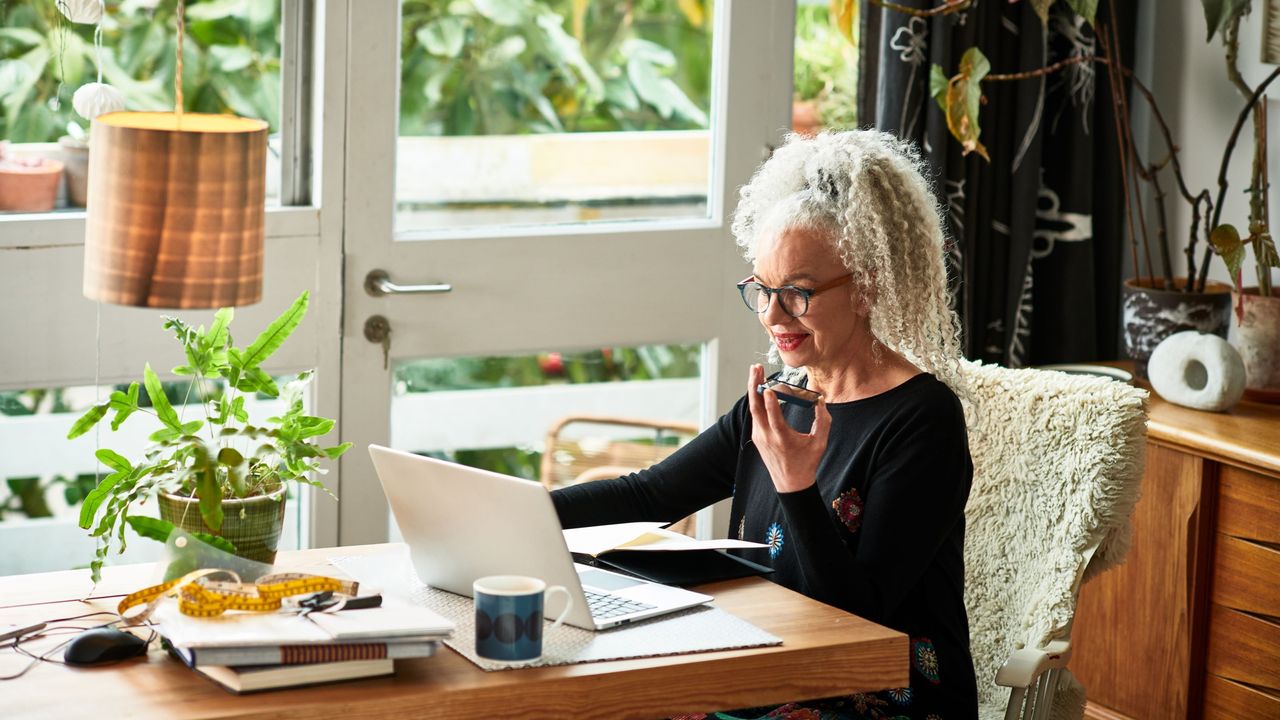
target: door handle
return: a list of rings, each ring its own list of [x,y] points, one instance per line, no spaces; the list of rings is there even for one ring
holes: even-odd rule
[[[408,285],[401,285],[393,282],[386,271],[380,269],[376,269],[369,272],[365,280],[364,287],[367,293],[374,297],[379,296],[397,294],[430,294],[451,292],[452,288],[451,284],[439,283]]]

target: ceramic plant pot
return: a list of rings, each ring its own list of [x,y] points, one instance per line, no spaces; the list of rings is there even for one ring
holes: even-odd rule
[[[200,532],[223,537],[236,547],[238,556],[257,562],[268,564],[274,563],[285,516],[285,490],[283,486],[270,494],[240,499],[223,499],[222,504],[224,516],[220,529],[216,532],[206,525],[200,512],[197,499],[166,493],[159,494],[159,508],[161,518],[188,532]]]
[[[64,166],[64,174],[66,181],[67,204],[72,207],[87,207],[87,192],[89,149],[88,143],[68,136],[63,136],[59,140]]]
[[[1243,302],[1244,317],[1242,322],[1232,312],[1229,339],[1240,353],[1245,365],[1246,377],[1245,398],[1252,400],[1271,403],[1280,403],[1280,296],[1263,297],[1258,295],[1256,288],[1246,288],[1242,297],[1233,293],[1233,304]]]
[[[1191,293],[1165,288],[1162,278],[1133,278],[1123,283],[1122,322],[1123,343],[1126,354],[1135,361],[1135,371],[1138,377],[1147,379],[1147,364],[1152,352],[1165,338],[1175,333],[1191,330],[1227,338],[1231,305],[1231,288],[1225,284],[1209,282],[1204,293]],[[1185,279],[1177,278],[1174,286],[1183,287]]]
[[[56,203],[58,186],[63,170],[63,164],[55,160],[39,159],[5,160],[0,158],[0,211],[35,212],[46,212],[54,209]]]

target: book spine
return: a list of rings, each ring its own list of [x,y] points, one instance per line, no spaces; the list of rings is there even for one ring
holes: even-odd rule
[[[435,652],[436,642],[420,643],[350,643],[319,645],[289,645],[268,647],[214,648],[201,648],[189,650],[192,666],[204,666],[297,665],[357,660],[394,659],[432,656]]]

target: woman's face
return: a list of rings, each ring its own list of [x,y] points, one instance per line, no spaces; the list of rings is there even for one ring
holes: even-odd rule
[[[807,310],[801,317],[793,317],[786,312],[776,296],[771,297],[767,310],[757,316],[773,340],[787,366],[827,371],[847,364],[852,356],[871,341],[867,315],[855,311],[853,297],[854,285],[850,282],[841,284],[810,297]],[[783,233],[769,249],[758,257],[754,267],[756,281],[773,288],[789,285],[812,290],[849,274],[830,239],[820,232],[807,229],[793,229]]]

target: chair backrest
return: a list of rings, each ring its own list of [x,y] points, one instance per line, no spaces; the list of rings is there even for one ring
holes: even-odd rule
[[[1118,563],[1128,548],[1131,512],[1138,496],[1145,452],[1146,391],[1110,379],[1028,369],[1015,370],[965,361],[962,370],[967,396],[964,400],[975,477],[966,511],[966,601],[982,717],[1003,717],[1010,690],[995,685],[995,674],[1014,649],[1041,647],[1051,640],[1069,639],[1080,582]]]
[[[646,468],[664,459],[699,432],[694,423],[594,415],[574,415],[562,418],[551,425],[546,436],[541,464],[541,482],[549,489],[585,482],[616,477]],[[692,536],[695,530],[694,515],[672,524],[671,529]]]

